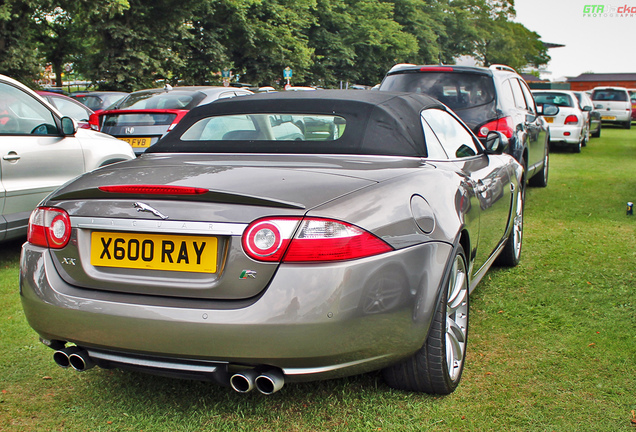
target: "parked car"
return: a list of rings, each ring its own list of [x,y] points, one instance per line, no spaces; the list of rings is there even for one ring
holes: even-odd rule
[[[108,91],[85,91],[81,92],[76,92],[70,95],[70,97],[80,102],[94,111],[99,111],[107,108],[120,100],[129,94],[128,92]]]
[[[630,96],[630,100],[632,109],[631,118],[631,122],[636,121],[636,89],[628,89],[629,94]]]
[[[177,125],[186,113],[194,107],[220,99],[254,94],[250,91],[242,88],[205,86],[197,87],[172,87],[168,85],[163,88],[137,91],[130,94],[105,110],[91,116],[90,123],[94,129],[109,134],[130,144],[136,155],[140,155]]]
[[[280,389],[283,383],[340,377],[384,368],[386,382],[397,389],[447,394],[457,387],[465,364],[469,318],[469,294],[496,259],[512,267],[520,261],[523,229],[523,167],[512,157],[502,153],[506,139],[501,132],[490,132],[485,147],[446,106],[422,94],[326,90],[309,92],[264,93],[244,98],[226,99],[192,109],[170,133],[139,158],[80,177],[54,193],[32,214],[29,241],[22,249],[21,297],[26,317],[61,366],[83,371],[94,365],[216,381],[243,393],[255,389],[268,395]],[[316,123],[329,124],[333,134],[311,133],[301,138],[275,133],[277,125],[305,123],[306,132]]]
[[[129,147],[109,136],[85,129],[78,129],[76,122],[69,117],[65,117],[61,113],[33,91],[20,83],[4,75],[0,75],[0,175],[0,242],[26,236],[29,215],[39,202],[51,192],[69,180],[85,172],[114,162],[132,159],[134,155]]]
[[[564,145],[570,148],[575,152],[580,153],[581,147],[586,145],[589,139],[589,123],[585,113],[591,111],[592,107],[587,105],[584,109],[588,111],[581,110],[578,100],[575,94],[568,90],[533,90],[532,92],[537,105],[553,104],[560,108],[557,115],[551,116],[544,115],[545,120],[550,124],[550,143],[556,145]]]
[[[79,127],[86,129],[91,129],[91,128],[88,122],[90,117],[94,112],[94,111],[70,97],[57,93],[42,91],[35,92],[60,111],[62,115],[70,117],[78,122]]]
[[[603,123],[618,124],[627,129],[631,129],[631,118],[632,106],[629,94],[626,88],[620,87],[595,87],[592,93],[592,99],[595,104],[595,108],[601,112],[601,119]]]
[[[549,170],[549,140],[548,125],[538,111],[529,88],[521,76],[508,66],[494,65],[488,68],[461,66],[452,66],[397,64],[389,71],[379,87],[379,91],[404,91],[428,94],[442,102],[454,111],[471,129],[483,143],[490,131],[500,131],[510,140],[509,152],[525,167],[525,181],[535,186],[547,186]],[[551,113],[558,111],[554,106],[545,108]]]
[[[581,91],[572,91],[578,100],[579,106],[588,123],[589,132],[591,137],[600,137],[602,125],[601,116],[600,112],[595,108],[590,96],[587,92]]]
[[[285,88],[283,88],[287,91],[313,91],[317,90],[317,89],[313,87],[303,86],[285,86]]]

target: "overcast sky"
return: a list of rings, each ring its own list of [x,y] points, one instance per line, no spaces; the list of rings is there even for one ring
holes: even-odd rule
[[[530,30],[539,34],[543,42],[563,44],[565,47],[549,49],[548,52],[552,59],[546,69],[552,73],[548,75],[542,74],[542,78],[553,80],[565,76],[577,76],[585,72],[603,73],[624,72],[636,73],[636,57],[633,46],[636,41],[636,13],[629,15],[619,14],[618,10],[622,11],[625,6],[633,7],[636,12],[636,0],[551,0],[515,0],[516,20]],[[603,6],[604,13],[595,17],[584,13],[585,5],[594,5]]]

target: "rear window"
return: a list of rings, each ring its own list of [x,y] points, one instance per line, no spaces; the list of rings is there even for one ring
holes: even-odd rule
[[[614,89],[604,89],[602,90],[595,90],[592,95],[592,99],[596,101],[628,101],[628,96],[627,91]]]
[[[186,92],[173,90],[168,92],[156,93],[145,92],[134,94],[128,96],[114,107],[117,109],[183,109],[188,110],[198,105],[206,96],[200,92]]]
[[[447,72],[426,72],[422,73],[406,73],[387,76],[381,86],[381,90],[422,93],[434,97],[452,109],[472,108],[492,102],[495,97],[495,92],[492,77],[485,75],[469,73]]]
[[[147,114],[128,114],[106,115],[104,116],[103,127],[128,126],[148,126],[167,125],[171,125],[176,117],[176,114],[170,113],[153,113]]]
[[[87,95],[72,95],[73,98],[93,110],[97,110],[106,108],[123,98],[126,95],[122,93],[123,94],[115,94]]]
[[[195,123],[181,135],[181,141],[318,141],[334,141],[340,138],[344,132],[346,125],[345,119],[339,116],[321,115],[255,114],[234,115],[218,116],[201,119]]]
[[[537,104],[552,104],[561,107],[575,107],[574,102],[572,98],[569,94],[561,93],[546,93],[534,92],[534,98]]]
[[[72,97],[89,108],[93,110],[98,110],[103,105],[102,101],[99,97],[95,96],[81,95],[83,96],[70,96]]]

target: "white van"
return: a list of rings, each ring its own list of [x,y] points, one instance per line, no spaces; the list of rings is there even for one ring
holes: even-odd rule
[[[604,123],[614,123],[623,125],[627,129],[631,129],[631,105],[629,93],[625,87],[597,87],[593,89],[592,97],[595,107],[601,114],[601,121]]]

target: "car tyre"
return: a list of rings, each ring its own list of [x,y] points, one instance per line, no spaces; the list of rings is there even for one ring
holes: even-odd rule
[[[631,129],[631,119],[627,121],[624,124],[624,128],[627,129]]]
[[[575,153],[581,153],[582,146],[581,142],[578,143],[572,146],[572,152]]]
[[[601,133],[601,128],[600,125],[596,132],[591,133],[591,136],[595,138],[596,138],[600,137]]]
[[[508,267],[514,267],[518,265],[520,261],[523,237],[523,223],[525,200],[525,194],[523,190],[518,190],[516,196],[516,201],[515,212],[512,223],[511,231],[503,249],[496,261],[497,265]]]
[[[463,247],[459,246],[453,258],[450,272],[440,296],[434,317],[425,343],[414,355],[400,363],[388,367],[383,370],[383,376],[388,385],[396,389],[408,391],[413,391],[444,395],[452,393],[459,384],[465,362],[468,330],[469,306],[469,282],[466,258]]]
[[[550,146],[546,142],[545,150],[543,168],[529,180],[529,185],[536,187],[547,187],[548,183],[549,169],[549,161],[550,157],[549,156]]]

